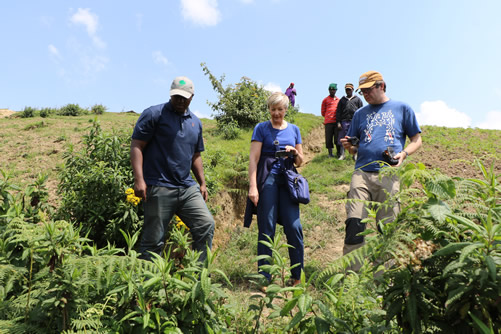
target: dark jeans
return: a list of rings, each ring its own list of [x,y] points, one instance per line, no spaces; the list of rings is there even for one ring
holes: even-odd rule
[[[340,139],[345,137],[347,135],[349,128],[351,124],[351,121],[342,121],[341,124],[342,127],[339,132],[338,137],[338,144],[341,145],[340,140]]]
[[[336,123],[329,123],[324,125],[325,129],[325,138],[326,148],[329,149],[336,147],[336,148],[337,153],[338,157],[341,152],[341,146],[338,142],[339,130]]]
[[[273,239],[275,235],[277,221],[280,220],[280,224],[283,225],[285,235],[287,239],[287,243],[293,247],[289,249],[290,265],[301,264],[291,270],[293,279],[300,279],[301,271],[304,266],[304,254],[303,233],[300,218],[299,204],[292,202],[285,184],[285,177],[281,174],[276,174],[270,173],[267,178],[259,195],[259,200],[257,208],[257,217],[259,233],[258,241],[262,240],[267,241],[266,235]],[[272,255],[271,249],[263,244],[258,243],[258,255]],[[258,260],[259,266],[269,263],[263,260]],[[268,273],[261,272],[265,277],[270,278]]]
[[[211,248],[214,231],[215,223],[200,192],[200,186],[196,185],[188,188],[170,188],[154,186],[148,187],[147,192],[147,200],[144,204],[145,217],[140,244],[140,248],[141,258],[150,259],[151,255],[149,251],[160,254],[164,248],[165,238],[165,232],[175,213],[190,230],[193,241],[193,249],[202,252],[199,261],[202,262],[206,259],[207,247]]]

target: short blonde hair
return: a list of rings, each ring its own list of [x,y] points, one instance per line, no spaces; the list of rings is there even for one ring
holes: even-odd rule
[[[289,98],[284,93],[280,92],[275,92],[268,98],[267,103],[268,108],[270,108],[272,106],[281,104],[286,108],[284,109],[288,109],[289,103]]]

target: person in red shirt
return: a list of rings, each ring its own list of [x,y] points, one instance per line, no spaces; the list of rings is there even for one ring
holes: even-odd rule
[[[324,118],[325,136],[325,141],[327,150],[328,148],[329,157],[335,157],[332,152],[335,143],[337,156],[339,158],[341,151],[341,147],[338,141],[339,128],[336,123],[336,113],[338,104],[340,99],[334,95],[337,93],[337,83],[331,83],[328,88],[329,92],[329,96],[323,99],[321,106],[321,114]]]

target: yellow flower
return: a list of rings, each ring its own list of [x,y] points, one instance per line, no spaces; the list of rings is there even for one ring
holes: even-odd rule
[[[142,198],[137,197],[134,195],[134,191],[132,188],[128,188],[125,192],[126,196],[127,194],[126,201],[128,202],[135,206],[137,206],[139,203],[141,199]]]
[[[183,227],[188,231],[190,230],[180,218],[176,215],[175,217],[176,223],[177,221],[176,226],[179,230],[180,229]]]

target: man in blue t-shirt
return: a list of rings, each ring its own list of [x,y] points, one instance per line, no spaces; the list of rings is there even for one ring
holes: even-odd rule
[[[193,239],[193,249],[203,252],[199,259],[202,263],[206,257],[207,246],[211,249],[215,223],[205,203],[208,197],[203,168],[201,153],[204,149],[202,134],[202,122],[188,109],[195,92],[193,83],[188,77],[176,77],[171,85],[169,102],[151,107],[143,111],[137,122],[133,132],[131,146],[131,162],[134,174],[134,187],[135,195],[143,199],[145,215],[140,244],[141,258],[151,259],[150,251],[161,254],[164,248],[166,228],[175,214],[188,226]],[[191,177],[190,170],[194,174],[196,181]]]
[[[396,175],[384,175],[380,177],[379,172],[382,168],[391,167],[399,167],[406,158],[418,150],[422,146],[421,132],[414,113],[410,106],[401,102],[390,100],[386,95],[387,86],[381,74],[375,71],[370,71],[363,74],[359,79],[359,84],[358,88],[368,104],[355,112],[347,135],[340,140],[344,148],[352,154],[357,154],[355,170],[352,176],[348,198],[356,201],[349,201],[346,205],[347,218],[346,222],[346,232],[343,253],[346,254],[364,245],[364,237],[357,234],[365,230],[365,224],[360,221],[368,216],[362,202],[356,200],[370,201],[382,203],[399,191],[400,184]],[[381,207],[377,212],[376,220],[384,224],[394,220],[399,211],[399,204],[395,202],[387,208]],[[390,159],[385,159],[383,152],[389,152]],[[404,149],[407,136],[410,140],[409,145]],[[355,138],[359,140],[349,140]]]

